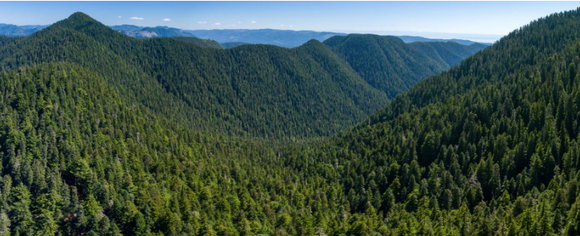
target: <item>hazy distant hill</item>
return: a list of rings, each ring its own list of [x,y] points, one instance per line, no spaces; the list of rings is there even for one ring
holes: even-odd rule
[[[127,35],[138,38],[167,37],[197,37],[207,39],[211,39],[223,44],[227,43],[224,48],[228,48],[238,46],[244,44],[268,44],[291,48],[299,46],[312,39],[323,41],[335,35],[343,36],[348,34],[343,33],[329,32],[305,31],[283,30],[266,29],[252,30],[243,29],[237,30],[186,30],[164,26],[151,27],[147,27],[131,25],[118,25],[116,26],[108,26]],[[0,35],[13,36],[27,36],[37,31],[46,27],[46,25],[31,25],[19,26],[7,24],[0,24]],[[418,42],[444,42],[453,41],[465,45],[470,45],[477,42],[460,39],[434,39],[416,36],[394,36],[402,39],[405,43]]]
[[[246,30],[248,29],[232,30],[224,29],[226,30],[191,30],[185,31],[191,33],[197,37],[207,39],[212,39],[220,43],[239,42],[243,42],[251,44],[270,44],[290,48],[299,46],[312,39],[315,39],[319,41],[323,41],[333,36],[340,35],[347,35],[342,33],[327,32],[305,31],[280,30],[270,29]]]
[[[449,42],[451,41],[456,42],[463,45],[470,45],[476,43],[478,43],[469,40],[459,39],[436,39],[428,38],[417,36],[394,36],[401,39],[405,42],[407,43],[418,42]],[[490,45],[492,44],[484,43],[480,44]]]
[[[109,26],[112,28],[127,35],[138,38],[144,38],[165,37],[195,37],[192,34],[180,29],[163,26],[151,27],[141,27],[129,25],[123,25],[119,26]]]
[[[48,26],[35,25],[32,25],[18,26],[10,24],[4,24],[0,23],[0,35],[13,36],[27,36],[33,33],[46,27]]]
[[[314,39],[319,41],[323,41],[333,36],[345,36],[345,33],[327,32],[305,31],[281,30],[266,29],[256,30],[248,30],[244,29],[238,30],[224,30],[187,30],[197,37],[211,39],[215,40],[221,43],[242,42],[253,44],[268,44],[286,47],[295,47],[301,45],[309,40]],[[417,42],[446,42],[453,41],[463,45],[469,45],[477,43],[469,40],[457,39],[434,39],[416,36],[393,36],[400,38],[406,43]]]

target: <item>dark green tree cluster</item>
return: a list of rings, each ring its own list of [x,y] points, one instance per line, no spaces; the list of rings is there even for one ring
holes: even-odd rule
[[[417,50],[425,53],[430,58],[436,61],[440,64],[446,69],[453,67],[451,66],[459,65],[462,60],[489,46],[484,44],[479,43],[475,43],[468,45],[463,45],[453,41],[447,42],[415,42],[408,44]]]
[[[270,147],[250,141],[196,132],[167,119],[159,117],[143,106],[131,102],[99,75],[75,64],[65,63],[46,63],[35,67],[24,67],[8,72],[0,72],[0,162],[0,231],[5,235],[241,235],[299,234],[314,231],[313,218],[304,207],[321,203],[321,199],[314,200],[309,197],[317,183],[302,180],[298,172],[281,164],[279,155]]]
[[[463,59],[486,47],[480,43],[468,46],[458,44],[454,42],[427,42],[406,44],[399,38],[392,36],[385,36],[352,34],[345,36],[334,36],[323,42],[342,58],[371,86],[385,93],[390,100],[400,93],[406,91],[419,81],[429,76],[437,74],[444,70],[456,65]]]

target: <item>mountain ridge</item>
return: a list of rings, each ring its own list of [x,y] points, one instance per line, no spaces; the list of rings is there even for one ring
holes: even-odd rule
[[[68,18],[30,36],[15,41],[9,46],[0,49],[0,55],[7,59],[0,66],[11,68],[29,64],[24,60],[18,60],[8,55],[14,55],[18,58],[35,58],[35,63],[66,60],[80,64],[99,73],[116,85],[124,88],[123,92],[157,112],[171,114],[172,118],[199,129],[228,133],[242,136],[281,139],[292,137],[316,137],[330,135],[358,122],[387,103],[388,99],[405,90],[418,80],[443,70],[443,66],[396,38],[385,37],[396,41],[396,46],[386,44],[372,44],[385,50],[380,60],[363,55],[360,60],[373,60],[378,64],[388,62],[389,53],[406,55],[406,61],[392,69],[383,67],[377,76],[363,78],[358,74],[362,71],[373,71],[373,66],[361,70],[342,56],[336,57],[331,48],[315,40],[311,40],[302,46],[291,49],[270,45],[245,45],[225,50],[217,50],[215,43],[184,38],[167,38],[135,39],[110,28],[82,13],[75,13]],[[398,83],[391,83],[387,89],[376,86],[391,77],[398,79]],[[42,48],[50,48],[39,56],[31,56],[29,51],[36,51]],[[386,39],[382,36],[353,36],[348,38]],[[88,48],[82,53],[72,53],[66,48]],[[415,76],[402,81],[403,73],[411,73]],[[353,48],[355,52],[364,52],[375,49]],[[184,107],[197,115],[193,116],[183,111]],[[425,62],[426,66],[417,62]]]
[[[215,40],[225,44],[231,43],[269,44],[286,47],[294,47],[299,46],[311,39],[315,39],[323,41],[333,36],[343,36],[347,35],[346,33],[326,32],[322,31],[294,30],[258,29],[245,29],[187,30],[163,26],[149,27],[124,24],[122,25],[116,25],[108,26],[127,35],[138,38],[167,37],[197,37],[194,32],[195,31],[201,34],[199,38]],[[0,23],[0,35],[13,36],[27,36],[48,26],[49,25],[31,25],[19,26]],[[403,39],[406,43],[417,42],[445,42],[454,41],[464,45],[470,45],[479,42],[461,39],[437,39],[414,36],[394,36]],[[265,37],[267,38],[257,39],[251,33],[246,35],[240,35],[240,33],[253,32],[263,35],[259,37]],[[286,41],[283,37],[299,37],[291,41]],[[279,36],[273,36],[277,34],[282,34]],[[274,41],[272,37],[278,38]],[[489,45],[487,42],[482,44]]]
[[[78,13],[28,37],[19,39],[0,49],[2,68],[14,68],[32,63],[15,58],[35,58],[33,64],[63,60],[78,63],[100,73],[114,85],[123,87],[122,93],[131,96],[131,100],[142,103],[159,114],[167,114],[187,125],[195,125],[196,129],[206,129],[222,132],[230,132],[243,136],[257,136],[279,138],[291,136],[316,136],[337,131],[376,110],[387,101],[384,95],[363,83],[358,75],[342,69],[337,70],[325,68],[341,68],[345,66],[329,53],[324,54],[326,64],[319,64],[310,54],[329,49],[322,47],[311,52],[302,48],[294,50],[264,45],[248,45],[228,50],[217,50],[170,38],[135,39],[107,27],[82,13]],[[358,84],[363,84],[363,90],[354,90],[348,84]],[[29,55],[43,48],[50,49],[33,57]],[[287,123],[296,126],[277,127],[270,122],[280,125]],[[83,49],[83,53],[73,53],[68,49]],[[313,114],[299,119],[297,114]],[[267,96],[270,101],[262,101]],[[303,67],[311,68],[304,71]]]
[[[398,94],[407,90],[417,82],[426,77],[437,74],[458,64],[461,60],[460,58],[468,56],[485,47],[484,45],[465,46],[452,42],[444,42],[415,43],[408,44],[399,38],[392,36],[386,36],[355,34],[344,36],[334,36],[324,41],[324,43],[332,48],[334,52],[341,56],[353,68],[372,86],[386,93],[389,98],[393,98]]]

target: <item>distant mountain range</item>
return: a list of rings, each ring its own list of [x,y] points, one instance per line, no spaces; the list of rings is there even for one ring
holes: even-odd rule
[[[279,46],[289,48],[297,47],[312,39],[323,41],[334,36],[344,36],[348,35],[344,33],[328,32],[306,31],[280,30],[270,29],[259,29],[255,30],[245,29],[204,30],[186,30],[164,26],[151,27],[147,27],[131,25],[117,25],[108,27],[132,37],[139,38],[173,37],[196,37],[202,39],[210,39],[215,41],[222,45],[222,48],[230,48],[246,44],[266,44]],[[11,36],[27,36],[37,31],[47,27],[49,25],[31,25],[19,26],[8,24],[0,24],[0,35]],[[405,43],[420,42],[446,42],[453,41],[463,45],[470,45],[476,43],[472,41],[460,39],[435,39],[416,36],[393,36],[402,39]]]
[[[268,44],[290,48],[297,47],[312,39],[315,39],[322,42],[323,41],[334,36],[343,36],[348,35],[343,33],[326,32],[306,31],[279,30],[271,29],[262,29],[254,30],[242,29],[238,30],[234,29],[227,29],[223,30],[192,30],[186,31],[200,38],[215,40],[220,43],[241,42],[252,44]]]
[[[223,44],[233,42],[242,42],[248,44],[270,44],[290,48],[299,46],[312,39],[315,39],[322,42],[323,41],[334,36],[344,36],[348,35],[344,33],[328,32],[306,31],[278,30],[272,29],[246,30],[248,29],[235,30],[229,30],[185,30],[185,32],[189,32],[197,37],[207,39],[211,39]],[[416,36],[393,36],[402,39],[405,43],[420,42],[446,42],[453,41],[463,45],[470,45],[478,42],[461,39],[434,39]]]
[[[468,40],[460,39],[436,39],[428,38],[417,36],[394,36],[402,39],[405,43],[420,42],[449,42],[451,41],[456,42],[463,45],[470,45],[478,42],[476,42]],[[488,43],[482,43],[480,44],[490,45],[492,45]]]
[[[166,37],[196,37],[192,34],[180,29],[163,26],[153,27],[143,27],[131,25],[121,25],[119,26],[109,26],[113,29],[132,37],[139,38],[143,38]]]
[[[38,25],[30,25],[18,26],[10,24],[4,24],[0,23],[0,35],[13,36],[27,36],[37,31],[47,27],[47,25],[42,25],[44,26]]]

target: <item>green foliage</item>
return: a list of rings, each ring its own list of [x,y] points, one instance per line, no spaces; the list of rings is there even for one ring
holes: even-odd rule
[[[419,51],[424,52],[430,58],[442,65],[446,68],[450,68],[456,65],[459,65],[462,60],[466,58],[487,47],[487,45],[482,44],[478,43],[474,43],[470,45],[464,45],[451,41],[449,42],[414,42],[409,44],[410,47],[414,48]]]
[[[201,39],[194,37],[172,37],[177,40],[194,44],[202,47],[211,48],[221,49],[223,48],[221,44],[213,40],[207,39]]]
[[[429,76],[437,74],[444,70],[456,65],[463,59],[473,54],[486,46],[478,44],[470,46],[466,46],[451,42],[446,43],[438,42],[430,42],[406,44],[401,39],[391,36],[365,35],[352,34],[345,36],[334,36],[323,42],[341,57],[371,86],[385,93],[391,99],[410,88],[416,83]]]
[[[283,156],[287,156],[288,164],[304,172],[313,179],[322,179],[328,185],[339,186],[345,194],[342,201],[351,215],[349,234],[370,234],[385,224],[389,235],[446,233],[452,235],[578,235],[578,182],[580,175],[578,144],[579,130],[577,126],[580,97],[580,77],[576,68],[580,65],[580,10],[555,14],[536,21],[508,35],[495,44],[475,54],[448,71],[419,82],[407,92],[398,96],[384,108],[353,128],[321,144],[287,147]],[[361,216],[370,219],[366,204],[373,205],[381,219],[374,227],[367,220],[365,232]],[[374,196],[382,196],[380,201],[373,201]]]
[[[397,63],[397,71],[390,68],[375,70],[382,67],[365,67],[364,72],[351,62],[345,61],[337,50],[313,40],[299,47],[290,49],[267,45],[245,45],[226,50],[215,50],[220,47],[215,42],[189,37],[142,39],[132,38],[103,25],[82,13],[77,13],[25,38],[0,38],[0,69],[5,70],[51,62],[67,62],[76,63],[99,74],[133,103],[142,104],[157,114],[199,131],[286,142],[298,139],[328,136],[355,124],[379,109],[398,93],[406,90],[417,81],[435,73],[433,69],[426,73],[420,69],[423,64],[437,64],[423,53],[413,49],[399,40],[394,45],[385,40],[377,42],[385,51],[380,58],[372,54],[375,48],[351,48],[364,55],[358,55],[356,60],[371,61],[378,63]],[[398,47],[404,47],[405,60],[387,61],[398,52]],[[388,91],[375,83],[384,84],[385,80],[392,87]],[[372,71],[381,74],[370,79],[365,73]],[[22,98],[17,105],[26,106],[27,99]],[[398,78],[398,83],[391,83],[391,78]]]
[[[576,68],[580,65],[580,10],[548,16],[523,27],[446,72],[423,81],[356,126],[332,138],[305,144],[274,145],[239,134],[244,132],[281,137],[310,137],[306,128],[319,127],[312,134],[330,134],[372,112],[386,102],[386,96],[369,85],[324,44],[313,41],[293,50],[261,45],[247,45],[225,50],[209,49],[172,39],[137,40],[120,35],[80,13],[24,39],[7,40],[0,49],[0,161],[0,233],[15,235],[53,234],[70,235],[333,235],[522,235],[579,234],[579,199],[577,183],[580,177],[578,114],[580,110],[580,77]]]
[[[386,94],[371,87],[335,55],[330,49],[319,42],[314,41],[297,48],[289,49],[265,45],[246,45],[227,50],[200,47],[187,38],[170,38],[136,39],[119,33],[81,13],[75,13],[68,18],[30,36],[17,39],[6,39],[0,48],[0,69],[7,70],[29,65],[64,61],[78,64],[99,74],[132,103],[142,104],[159,115],[175,120],[180,124],[199,131],[217,132],[236,136],[291,141],[296,138],[325,136],[339,131],[360,121],[387,103]],[[27,99],[21,97],[16,105],[26,106]]]

